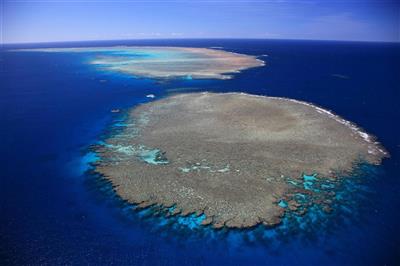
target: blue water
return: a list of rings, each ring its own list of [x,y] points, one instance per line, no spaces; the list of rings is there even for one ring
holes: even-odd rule
[[[8,52],[4,50],[18,46],[4,47],[0,55],[1,76],[0,91],[0,160],[1,172],[0,195],[0,264],[10,265],[121,264],[144,265],[394,265],[400,265],[400,211],[400,179],[400,113],[399,109],[400,89],[400,46],[396,44],[304,41],[218,40],[134,41],[28,45],[23,47],[42,47],[128,45],[169,45],[203,47],[220,46],[229,51],[257,55],[268,54],[266,67],[251,69],[238,74],[231,80],[198,80],[187,78],[171,81],[156,81],[148,79],[134,79],[126,75],[103,71],[87,63],[88,55],[80,54]],[[255,94],[286,97],[313,102],[326,108],[361,126],[367,131],[377,136],[392,156],[377,168],[360,169],[365,180],[360,183],[349,182],[342,184],[344,193],[337,193],[335,197],[348,203],[337,206],[338,211],[328,215],[322,214],[316,206],[311,206],[314,210],[307,218],[294,217],[285,219],[279,230],[266,230],[257,227],[252,232],[198,229],[198,225],[205,217],[193,215],[183,221],[179,216],[167,220],[161,215],[155,216],[153,210],[132,211],[132,206],[119,200],[105,181],[92,174],[88,162],[97,160],[96,154],[90,153],[90,145],[97,143],[110,133],[110,125],[119,121],[123,128],[123,111],[136,104],[151,101],[146,95],[153,94],[159,99],[172,91],[200,91],[243,91]],[[321,189],[336,189],[334,184],[320,184]],[[315,189],[316,179],[308,177],[310,188]],[[284,228],[299,228],[300,234],[292,233]],[[112,109],[120,109],[121,113],[111,113]]]

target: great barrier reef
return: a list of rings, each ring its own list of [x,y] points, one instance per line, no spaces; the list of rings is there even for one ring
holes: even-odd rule
[[[399,77],[393,70],[398,66],[399,45],[390,44],[314,41],[210,40],[116,41],[43,44],[8,45],[1,49],[2,85],[0,101],[2,130],[2,217],[8,219],[1,227],[2,246],[1,253],[6,265],[36,264],[207,265],[395,265],[399,243],[397,237],[399,173],[399,114],[397,106]]]
[[[201,224],[212,224],[214,228],[229,227],[251,227],[261,223],[269,226],[279,224],[286,210],[305,212],[307,207],[318,202],[326,212],[331,210],[331,193],[319,193],[313,184],[318,178],[322,183],[327,182],[329,188],[339,181],[338,175],[351,172],[358,162],[377,164],[388,154],[369,135],[350,123],[321,108],[302,102],[287,99],[232,93],[197,93],[193,94],[181,94],[140,106],[131,112],[123,130],[98,147],[97,152],[101,158],[94,169],[111,181],[118,195],[140,207],[146,207],[157,204],[169,208],[173,207],[172,214],[204,216]],[[306,201],[306,195],[319,194],[317,202],[311,196]],[[295,184],[304,184],[300,188]]]

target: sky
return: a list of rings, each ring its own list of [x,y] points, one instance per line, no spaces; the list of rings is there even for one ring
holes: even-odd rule
[[[180,38],[242,38],[289,39],[338,40],[400,42],[400,0],[391,1],[383,0],[327,0],[323,1],[301,0],[294,1],[274,0],[137,0],[0,0],[0,43],[17,43],[94,40],[143,39],[159,38],[163,39]]]

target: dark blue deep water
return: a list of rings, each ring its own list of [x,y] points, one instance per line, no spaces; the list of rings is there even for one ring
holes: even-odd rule
[[[0,265],[77,265],[81,264],[148,265],[400,265],[400,45],[384,43],[329,42],[307,41],[215,40],[190,40],[166,41],[126,41],[29,45],[3,47],[0,56]],[[256,237],[263,233],[233,232],[214,232],[210,229],[192,230],[178,230],[172,226],[159,227],[160,220],[132,211],[112,193],[107,183],[91,173],[85,156],[92,144],[109,134],[110,124],[118,118],[111,110],[116,108],[124,110],[139,103],[150,101],[145,96],[150,93],[160,97],[179,91],[242,91],[255,94],[286,97],[312,102],[331,110],[375,135],[392,155],[380,167],[367,167],[363,189],[349,194],[360,195],[359,199],[350,202],[345,214],[338,212],[321,221],[305,224],[300,234],[296,228],[281,237],[266,239]],[[168,45],[202,47],[221,46],[226,50],[255,55],[267,54],[267,66],[244,71],[231,80],[178,80],[163,82],[146,79],[135,79],[125,75],[102,71],[87,63],[89,56],[84,54],[12,52],[7,49],[26,47],[104,46],[117,45]]]

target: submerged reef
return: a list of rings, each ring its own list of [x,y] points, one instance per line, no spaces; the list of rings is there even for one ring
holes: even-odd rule
[[[344,176],[352,173],[360,163],[380,164],[382,159],[388,155],[375,139],[355,125],[324,109],[308,103],[284,98],[268,97],[236,93],[195,93],[181,94],[138,106],[130,111],[122,129],[94,148],[99,157],[94,170],[112,183],[114,189],[121,198],[142,208],[153,206],[164,209],[168,215],[180,214],[195,219],[196,223],[209,224],[216,228],[225,227],[245,228],[261,224],[272,226],[287,221],[283,219],[287,212],[302,216],[318,204],[324,212],[331,212],[335,196],[334,188],[340,185]]]
[[[73,53],[71,52],[88,53],[94,55],[94,58],[88,62],[110,71],[115,71],[133,75],[137,77],[160,78],[160,79],[173,78],[198,79],[228,79],[232,77],[231,73],[236,73],[241,70],[253,67],[263,66],[265,63],[253,56],[206,48],[169,47],[125,46],[116,46],[112,47],[95,47],[73,48],[55,48],[21,49],[17,51],[42,52],[60,52]]]

